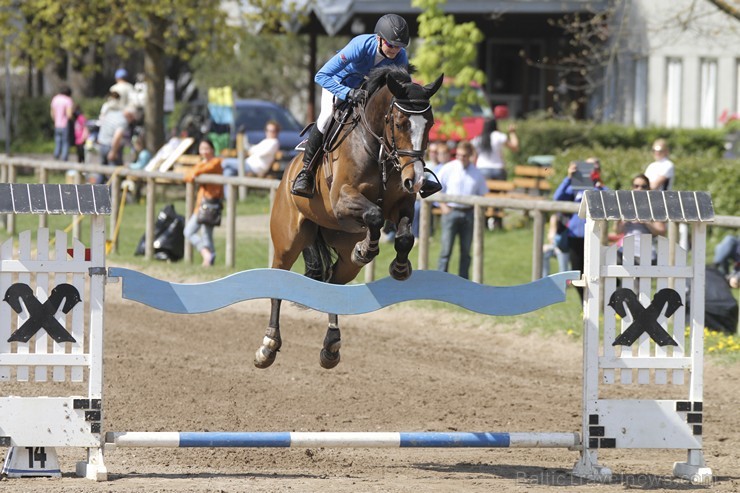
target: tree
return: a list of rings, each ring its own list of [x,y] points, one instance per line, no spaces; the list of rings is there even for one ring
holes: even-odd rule
[[[110,0],[105,2],[84,0],[0,0],[0,9],[16,14],[15,22],[25,26],[19,34],[17,46],[19,53],[28,53],[39,67],[66,53],[77,62],[83,73],[90,75],[101,67],[96,64],[90,65],[88,56],[91,52],[101,55],[106,43],[114,43],[120,56],[125,59],[132,53],[144,52],[144,70],[147,86],[147,103],[145,108],[146,136],[150,145],[157,148],[164,143],[163,112],[166,61],[168,56],[175,56],[188,61],[197,52],[207,52],[213,58],[224,55],[233,47],[233,30],[227,24],[226,14],[221,8],[221,0],[169,0],[132,4],[125,0]],[[9,17],[0,19],[3,29],[8,32],[14,24]]]
[[[477,68],[477,45],[485,38],[473,22],[456,24],[453,16],[444,14],[441,7],[447,0],[412,0],[412,6],[422,9],[418,19],[418,36],[424,41],[415,51],[411,63],[418,69],[418,77],[426,84],[435,79],[442,73],[451,78],[438,94],[443,101],[447,97],[449,85],[461,87],[461,94],[457,97],[450,113],[441,116],[442,122],[441,132],[447,134],[464,132],[459,119],[468,112],[471,103],[488,104],[483,101],[477,101],[478,96],[471,86],[472,82],[481,85],[485,82],[485,74]]]

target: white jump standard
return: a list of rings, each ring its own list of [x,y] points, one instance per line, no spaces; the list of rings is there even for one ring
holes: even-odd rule
[[[241,272],[209,283],[181,284],[159,280],[129,269],[105,268],[105,216],[111,213],[107,187],[98,185],[0,185],[0,214],[81,214],[91,216],[90,246],[73,239],[69,247],[66,234],[58,230],[50,243],[48,230],[39,227],[34,249],[30,231],[21,232],[17,257],[11,239],[0,245],[0,311],[0,381],[14,380],[24,387],[49,380],[84,386],[78,395],[28,396],[0,396],[0,445],[9,447],[3,471],[8,476],[60,475],[55,447],[87,448],[87,460],[77,464],[77,474],[97,481],[108,479],[103,455],[120,447],[302,447],[566,448],[581,453],[572,475],[607,482],[612,472],[597,462],[599,449],[664,448],[687,450],[687,461],[674,464],[673,474],[696,483],[707,483],[713,475],[704,463],[702,448],[703,397],[703,344],[705,223],[715,217],[709,195],[702,192],[587,192],[580,212],[587,218],[583,279],[575,272],[560,273],[522,286],[500,287],[484,286],[439,271],[416,271],[406,282],[387,278],[369,284],[341,286],[318,282],[293,272],[263,269]],[[407,300],[432,299],[455,304],[486,315],[515,315],[563,301],[569,280],[585,287],[582,433],[438,432],[263,432],[259,431],[181,432],[114,432],[105,430],[103,384],[104,282],[122,282],[122,298],[144,303],[162,311],[185,314],[208,312],[248,299],[273,298],[291,301],[332,314],[363,314]],[[691,261],[686,250],[662,237],[626,237],[622,248],[600,244],[609,220],[683,222],[692,225]],[[602,391],[608,385],[649,385],[657,399],[605,398]],[[677,386],[688,386],[688,395],[678,401],[661,395],[667,387],[675,394]],[[657,262],[639,260],[651,259],[654,241]]]

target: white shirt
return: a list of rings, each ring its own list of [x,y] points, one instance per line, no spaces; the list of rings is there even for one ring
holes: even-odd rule
[[[645,176],[647,176],[651,184],[662,177],[666,177],[666,182],[663,189],[668,190],[672,189],[674,174],[674,163],[667,158],[663,158],[650,164],[645,171]]]
[[[497,130],[492,132],[490,137],[491,149],[487,151],[482,149],[480,146],[480,137],[476,137],[473,142],[476,148],[478,156],[476,163],[476,168],[502,169],[505,167],[503,155],[503,149],[508,139],[507,135]]]
[[[268,172],[280,147],[278,138],[265,138],[257,144],[249,148],[249,155],[245,161],[249,169],[248,171],[252,171],[256,175],[262,177]]]
[[[122,108],[126,108],[130,104],[131,94],[134,90],[134,86],[130,83],[126,81],[119,81],[110,87],[109,91],[118,93],[120,97],[120,104]]]
[[[485,179],[476,166],[471,163],[465,169],[460,161],[456,159],[443,166],[439,171],[438,177],[443,187],[442,192],[446,194],[455,195],[474,195],[481,196],[485,195],[488,191]],[[466,204],[448,203],[448,206],[466,208],[471,206]]]

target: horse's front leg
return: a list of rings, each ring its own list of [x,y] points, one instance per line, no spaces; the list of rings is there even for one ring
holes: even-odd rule
[[[391,263],[389,270],[390,275],[397,280],[406,280],[411,276],[412,268],[409,258],[409,254],[414,244],[414,237],[410,227],[408,217],[402,217],[398,224],[394,245],[396,252],[396,257]]]
[[[338,316],[335,314],[329,314],[329,323],[327,332],[323,343],[323,347],[320,353],[320,364],[323,368],[328,369],[334,368],[340,361],[340,355],[339,351],[341,347],[341,340],[340,331],[338,325]]]
[[[255,367],[263,369],[269,367],[274,361],[282,343],[280,335],[279,323],[281,299],[271,299],[271,314],[269,324],[267,329],[261,346],[256,352],[254,362]]]
[[[381,235],[381,231],[384,221],[381,211],[379,207],[375,207],[370,209],[363,214],[363,219],[367,227],[367,231],[365,239],[357,243],[353,251],[352,260],[356,265],[363,266],[372,261],[379,253],[379,242]]]

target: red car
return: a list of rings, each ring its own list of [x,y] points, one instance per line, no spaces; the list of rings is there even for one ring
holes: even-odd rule
[[[491,107],[487,96],[481,87],[475,83],[471,85],[478,94],[480,100],[487,102],[484,104],[471,104],[469,114],[462,117],[462,125],[464,129],[465,135],[461,135],[457,132],[447,135],[440,133],[441,122],[439,116],[444,114],[450,112],[454,104],[455,100],[461,91],[461,87],[448,86],[448,97],[444,104],[437,103],[433,108],[435,116],[435,123],[431,130],[429,135],[430,141],[439,140],[448,140],[459,141],[464,138],[469,140],[479,135],[482,131],[484,121],[488,118],[494,117],[494,112]],[[496,118],[504,118],[504,114],[498,114]],[[501,111],[498,106],[496,110]]]

